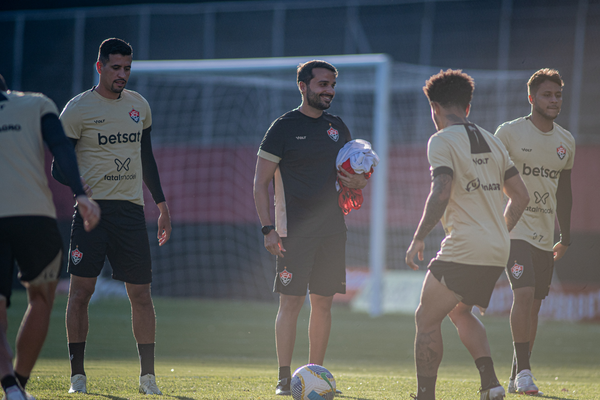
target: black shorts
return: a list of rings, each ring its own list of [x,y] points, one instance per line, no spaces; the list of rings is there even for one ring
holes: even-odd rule
[[[429,269],[435,278],[456,294],[462,303],[472,306],[478,306],[484,309],[488,307],[490,299],[496,283],[503,270],[501,267],[463,264],[442,261],[434,259],[429,265]]]
[[[552,251],[546,251],[538,248],[523,240],[511,240],[511,247],[510,254],[506,269],[506,272],[511,284],[513,290],[526,287],[534,287],[535,291],[534,298],[542,300],[548,296],[552,279],[554,266],[554,256]]]
[[[150,249],[143,207],[128,201],[110,200],[98,200],[101,210],[101,220],[97,227],[90,232],[85,232],[82,219],[77,209],[75,213],[72,226],[68,265],[68,273],[82,277],[98,277],[101,271],[107,256],[113,270],[113,279],[133,284],[146,284],[151,283],[152,277]]]
[[[310,293],[325,296],[332,296],[336,293],[346,293],[346,287],[345,252],[346,232],[324,237],[316,237],[310,238],[302,237],[282,238],[283,246],[286,250],[283,258],[277,257],[275,282],[273,291],[288,295],[305,296],[308,288]]]
[[[21,281],[33,284],[54,281],[58,279],[62,265],[63,245],[59,230],[55,219],[43,216],[18,216],[0,218],[0,295],[7,298],[7,306],[10,305],[10,297],[12,290],[14,264],[15,260],[19,267],[19,277]]]

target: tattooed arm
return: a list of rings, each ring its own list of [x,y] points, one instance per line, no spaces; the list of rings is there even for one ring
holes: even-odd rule
[[[504,192],[509,198],[509,200],[505,210],[504,215],[507,226],[509,232],[515,227],[522,214],[530,200],[527,189],[520,175],[517,173],[504,181]]]
[[[432,231],[443,215],[449,201],[451,192],[453,178],[450,174],[444,173],[440,173],[434,177],[431,187],[430,193],[427,199],[424,211],[422,217],[411,244],[406,255],[406,264],[414,270],[419,268],[414,261],[414,256],[418,254],[419,260],[423,261],[424,240],[427,235]]]

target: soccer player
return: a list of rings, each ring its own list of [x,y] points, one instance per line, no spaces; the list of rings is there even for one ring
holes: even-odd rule
[[[261,222],[265,248],[272,254],[277,256],[274,292],[280,293],[280,301],[275,328],[279,374],[276,395],[290,395],[291,365],[298,316],[304,302],[308,287],[311,306],[308,332],[309,340],[309,363],[323,364],[331,326],[331,309],[334,293],[345,293],[345,255],[346,227],[342,210],[339,206],[335,183],[338,176],[346,187],[361,189],[367,185],[364,174],[351,175],[344,171],[336,172],[336,158],[339,151],[351,138],[349,130],[340,118],[326,112],[334,98],[337,73],[335,66],[323,61],[313,60],[297,66],[297,84],[302,96],[302,102],[299,107],[286,113],[273,122],[259,147],[254,183],[254,195],[257,212]],[[275,226],[271,220],[268,186],[274,180],[275,200]]]
[[[150,248],[145,224],[142,177],[160,211],[158,222],[158,241],[161,246],[168,242],[171,232],[170,214],[161,187],[158,171],[151,147],[151,112],[147,101],[138,93],[125,89],[132,65],[132,47],[122,39],[110,38],[100,44],[96,68],[100,76],[98,85],[78,95],[69,101],[60,117],[68,137],[73,141],[83,177],[93,190],[93,197],[102,209],[103,220],[92,234],[83,234],[79,212],[74,215],[67,272],[71,274],[66,319],[67,337],[71,363],[71,386],[69,392],[87,392],[84,365],[84,353],[88,329],[88,305],[95,288],[96,281],[107,256],[113,269],[113,279],[124,281],[131,305],[133,332],[137,344],[141,367],[139,391],[145,394],[162,394],[156,384],[154,366],[155,330],[155,315],[150,286],[152,279]],[[53,175],[61,182],[61,168],[54,168]]]
[[[406,255],[406,263],[414,270],[419,269],[414,260],[415,255],[423,261],[424,239],[441,219],[446,236],[436,257],[430,262],[421,293],[421,299],[416,314],[415,358],[417,377],[418,400],[435,400],[435,385],[443,351],[441,324],[447,314],[456,327],[461,340],[472,356],[481,378],[480,400],[498,400],[504,398],[505,393],[496,376],[484,325],[472,312],[473,306],[478,306],[482,312],[487,308],[494,287],[506,264],[509,253],[509,232],[516,224],[529,200],[526,187],[502,143],[490,133],[468,121],[474,84],[472,78],[459,70],[448,70],[431,76],[423,89],[430,103],[432,117],[438,132],[431,136],[428,145],[428,158],[431,166],[432,184],[422,217]],[[503,192],[510,199],[505,209]]]
[[[513,291],[513,303],[510,316],[510,321],[514,347],[513,365],[508,389],[509,393],[538,394],[538,387],[534,384],[529,360],[537,332],[538,316],[542,301],[548,295],[555,262],[563,256],[571,243],[570,234],[570,221],[572,204],[571,175],[576,147],[573,136],[566,130],[554,122],[561,109],[563,81],[558,71],[545,68],[534,73],[528,81],[528,98],[531,105],[531,114],[503,124],[497,130],[495,135],[504,143],[513,161],[521,173],[529,191],[530,201],[521,219],[510,234],[511,250],[506,269]],[[560,226],[560,241],[554,244],[554,231],[556,218]]]
[[[18,400],[33,399],[24,389],[47,335],[56,287],[60,273],[63,250],[62,242],[56,221],[56,213],[44,170],[44,142],[62,168],[69,171],[66,178],[76,197],[77,207],[83,218],[85,232],[92,230],[99,221],[100,210],[97,204],[87,197],[81,183],[75,155],[71,144],[65,135],[58,117],[58,109],[50,99],[39,93],[26,93],[8,90],[3,78],[0,74],[0,188],[0,322],[0,381],[7,400]],[[19,277],[27,291],[29,303],[16,339],[16,361],[13,369],[11,348],[7,340],[7,309],[10,303],[14,264],[16,259],[20,272]]]

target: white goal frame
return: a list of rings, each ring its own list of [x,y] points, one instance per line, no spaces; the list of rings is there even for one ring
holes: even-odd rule
[[[387,54],[366,54],[364,55],[349,55],[301,57],[193,60],[134,61],[132,66],[134,74],[164,72],[188,72],[271,71],[294,68],[307,60],[320,59],[331,63],[339,69],[346,67],[373,67],[375,72],[373,122],[373,147],[381,160],[371,181],[373,194],[370,210],[369,262],[371,286],[371,295],[369,312],[372,317],[382,315],[383,280],[386,263],[388,160],[390,111],[392,68],[393,62]]]

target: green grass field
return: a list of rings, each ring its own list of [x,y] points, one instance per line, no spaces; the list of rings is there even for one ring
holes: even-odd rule
[[[277,372],[273,327],[277,304],[267,303],[156,298],[157,326],[156,370],[158,384],[167,399],[278,399],[274,394]],[[64,324],[65,296],[58,296],[53,313],[51,329],[41,356],[32,374],[27,390],[39,399],[141,399],[146,397],[137,393],[139,366],[136,347],[131,331],[129,303],[126,299],[103,300],[90,305],[90,329],[86,352],[86,369],[89,395],[69,395],[69,366]],[[408,399],[416,386],[413,359],[414,322],[412,316],[388,315],[373,319],[366,315],[351,312],[347,307],[336,305],[333,311],[333,325],[325,366],[334,374],[343,399],[369,400],[374,399]],[[541,323],[531,365],[538,385],[547,399],[600,399],[600,325],[548,321]],[[469,354],[460,342],[452,324],[446,319],[443,326],[445,351],[438,377],[437,399],[478,399],[479,377]],[[507,317],[484,317],[498,377],[506,388],[512,351],[511,337]],[[308,346],[306,335],[308,310],[305,306],[299,321],[299,329],[292,370],[306,363]],[[16,292],[13,296],[13,305],[9,310],[9,336],[12,344],[26,304],[24,292]],[[518,395],[507,395],[507,399],[523,398]]]

